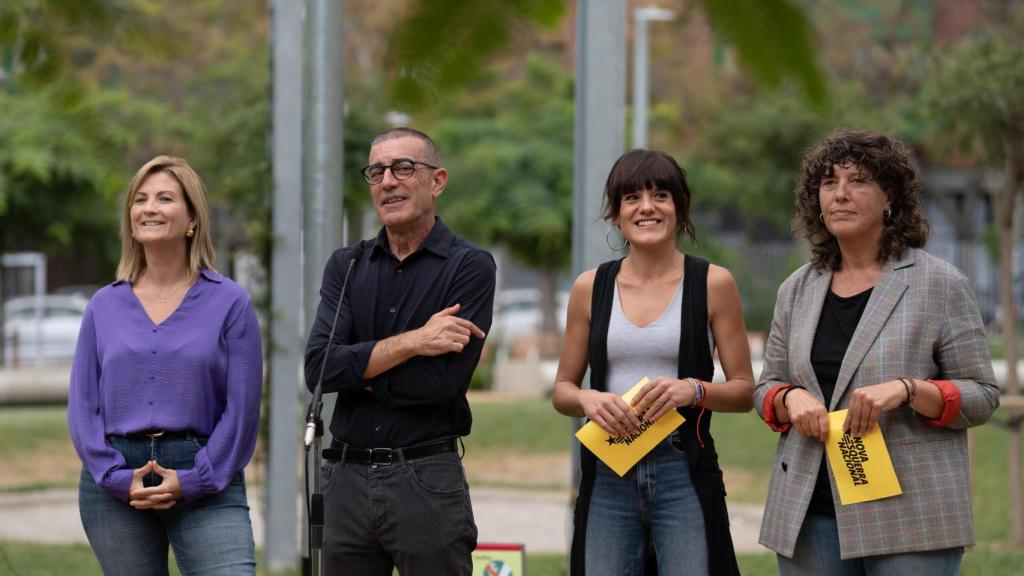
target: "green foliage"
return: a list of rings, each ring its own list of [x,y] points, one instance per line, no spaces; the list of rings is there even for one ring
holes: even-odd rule
[[[391,41],[390,64],[396,75],[391,84],[395,102],[401,106],[417,108],[437,99],[439,91],[463,87],[478,78],[484,65],[508,43],[513,31],[530,24],[550,27],[558,23],[564,12],[564,2],[560,0],[512,0],[504,2],[464,2],[457,0],[430,1],[420,0],[399,27]],[[790,0],[700,0],[713,29],[725,43],[735,48],[739,60],[758,82],[773,88],[788,79],[794,80],[811,102],[822,104],[826,96],[826,84],[816,62],[808,21],[799,6]]]
[[[363,85],[356,95],[348,100],[347,111],[344,121],[344,144],[343,207],[349,230],[348,243],[373,235],[377,232],[362,230],[362,215],[370,205],[369,187],[361,176],[361,171],[368,163],[369,149],[372,139],[387,128],[384,123],[385,114],[381,106],[385,103],[371,99],[366,96],[375,93],[375,88]]]
[[[33,85],[42,86],[67,76],[76,63],[72,53],[72,47],[77,35],[84,34],[90,37],[119,43],[131,52],[139,54],[168,54],[174,52],[176,36],[174,27],[159,18],[159,14],[146,10],[140,1],[96,0],[5,0],[0,6],[0,86],[5,75],[19,78]]]
[[[555,63],[538,56],[529,56],[523,78],[503,84],[492,93],[476,93],[474,100],[453,111],[435,130],[436,139],[447,157],[445,162],[451,173],[449,188],[441,202],[442,213],[453,227],[478,242],[504,245],[519,262],[541,269],[559,269],[568,264],[572,216],[572,134],[573,118],[572,85]]]
[[[736,206],[744,219],[747,237],[753,239],[756,227],[765,218],[778,230],[785,230],[792,212],[778,208],[793,206],[794,179],[802,152],[829,131],[825,120],[802,103],[776,91],[752,96],[725,109],[708,128],[698,147],[690,172],[697,206],[721,208]]]
[[[968,151],[976,162],[992,166],[1002,166],[1008,157],[1019,166],[1024,166],[1024,46],[1018,41],[1011,41],[995,33],[985,33],[964,40],[950,50],[936,55],[923,73],[923,105],[934,127],[932,136],[939,153],[953,144]]]
[[[256,252],[264,263],[269,263],[272,243],[271,200],[273,182],[269,153],[270,149],[269,68],[265,46],[258,44],[251,46],[240,43],[225,49],[225,59],[206,68],[198,69],[189,81],[187,96],[183,104],[185,111],[177,120],[176,131],[183,142],[180,147],[207,183],[210,205],[219,216],[215,233],[218,245],[233,248],[248,247]]]
[[[175,28],[136,2],[33,0],[14,0],[0,4],[0,107],[4,112],[0,119],[0,251],[33,250],[95,263],[97,283],[110,277],[118,256],[117,231],[119,208],[118,199],[139,149],[145,149],[167,132],[159,121],[165,111],[160,104],[134,97],[125,91],[101,87],[82,72],[101,47],[115,43],[132,54],[153,56],[172,52]]]
[[[96,257],[101,267],[111,270],[117,256],[116,233],[119,216],[118,197],[126,180],[124,160],[129,151],[141,146],[160,131],[156,123],[162,109],[149,103],[138,101],[121,92],[55,84],[45,88],[0,92],[0,106],[5,112],[0,118],[0,250],[39,250],[50,254],[63,253],[78,257]]]
[[[794,78],[811,102],[824,104],[827,93],[826,84],[815,60],[815,51],[810,32],[810,24],[798,5],[788,0],[700,0],[711,26],[724,41],[734,47],[739,58],[746,68],[759,82],[768,87],[778,87],[785,78]]]
[[[420,0],[415,5],[409,17],[402,22],[392,38],[389,56],[391,67],[398,74],[391,86],[395,100],[400,106],[421,107],[438,96],[437,90],[447,90],[463,86],[476,79],[489,59],[504,48],[513,32],[527,25],[536,24],[550,27],[558,23],[564,12],[564,2],[560,0],[508,0],[501,2],[467,2],[460,0]]]
[[[825,109],[811,108],[784,90],[760,90],[734,99],[711,121],[687,165],[696,208],[719,209],[735,207],[743,219],[746,238],[754,240],[761,225],[765,223],[778,232],[787,231],[792,216],[793,194],[803,155],[829,133],[841,126],[875,129],[898,134],[905,129],[899,117],[904,105],[897,100],[881,111],[868,102],[862,89],[855,84],[840,84],[833,91]]]

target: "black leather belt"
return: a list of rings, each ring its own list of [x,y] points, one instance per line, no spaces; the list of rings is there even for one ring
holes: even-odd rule
[[[345,462],[375,466],[382,465],[388,466],[403,460],[407,461],[445,453],[457,452],[457,443],[455,439],[446,439],[444,440],[403,448],[377,448],[363,449],[344,444],[339,447],[324,449],[322,455],[325,460]]]

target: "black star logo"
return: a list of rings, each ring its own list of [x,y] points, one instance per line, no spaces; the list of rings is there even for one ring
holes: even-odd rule
[[[615,444],[617,439],[615,436],[609,436],[607,439],[607,441],[609,445],[610,446]]]

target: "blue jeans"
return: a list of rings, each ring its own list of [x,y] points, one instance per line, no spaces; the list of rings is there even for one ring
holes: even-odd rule
[[[599,460],[588,513],[585,553],[586,572],[588,576],[642,576],[648,547],[652,547],[658,559],[658,576],[703,575],[708,573],[708,555],[702,510],[691,480],[685,453],[671,445],[675,433],[650,452],[622,478]]]
[[[845,560],[841,560],[837,523],[835,517],[813,514],[807,514],[798,537],[793,559],[777,555],[780,576],[913,576],[925,574],[929,576],[957,576],[964,550],[960,547],[930,551],[871,556]]]
[[[189,503],[179,500],[169,510],[137,510],[100,488],[87,471],[83,469],[79,487],[79,509],[85,531],[104,573],[108,575],[167,575],[168,545],[173,547],[175,558],[182,573],[190,576],[199,575],[250,576],[255,574],[255,551],[243,473],[238,473],[224,491]],[[152,458],[165,468],[181,469],[192,468],[196,453],[206,441],[192,436],[168,438],[130,438],[111,436],[107,442],[123,454],[129,468],[139,468]],[[159,483],[159,476],[145,479],[147,485]]]

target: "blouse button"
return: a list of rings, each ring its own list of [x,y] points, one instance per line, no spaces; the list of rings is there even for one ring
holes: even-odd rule
[[[393,314],[394,313],[396,312],[396,308],[395,307],[391,307],[389,311]]]

